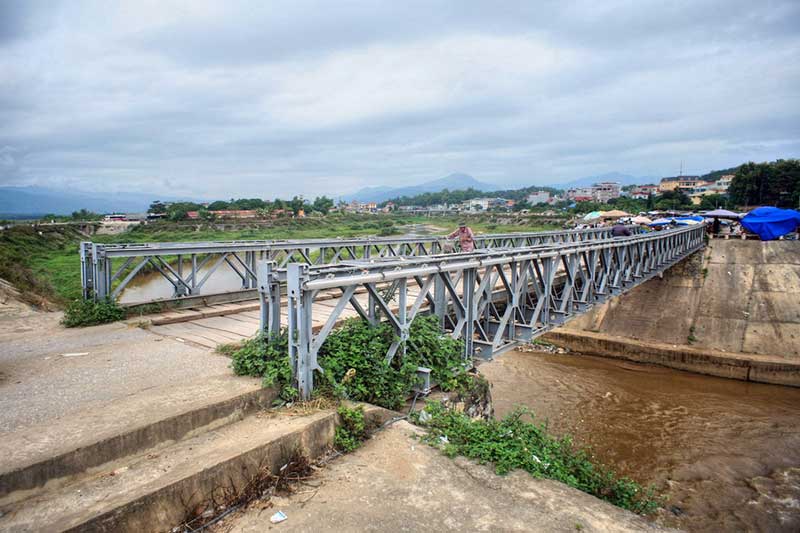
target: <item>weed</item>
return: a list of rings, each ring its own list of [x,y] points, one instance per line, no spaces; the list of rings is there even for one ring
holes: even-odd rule
[[[701,272],[704,279],[707,278],[708,274],[708,268],[706,268],[704,267]]]
[[[652,488],[644,488],[629,478],[617,476],[612,470],[593,462],[589,451],[575,447],[570,436],[559,438],[549,435],[546,423],[525,422],[522,418],[526,415],[533,416],[529,410],[522,408],[517,409],[502,420],[474,420],[463,414],[445,408],[442,403],[432,402],[423,409],[429,416],[425,423],[429,431],[421,440],[440,449],[449,457],[462,456],[477,460],[482,463],[492,463],[497,473],[503,475],[515,469],[522,469],[537,477],[554,479],[634,512],[645,514],[654,511],[659,505]]]
[[[688,344],[692,344],[697,341],[697,339],[694,334],[695,332],[695,327],[691,326],[689,330],[689,335],[687,336],[687,340]]]
[[[337,411],[340,418],[341,424],[335,431],[334,444],[336,448],[343,452],[350,452],[358,448],[366,438],[366,425],[363,407],[361,406],[351,408],[341,405]]]
[[[112,322],[125,319],[125,312],[115,301],[108,299],[98,301],[80,300],[75,300],[68,304],[65,310],[64,316],[61,322],[65,327],[82,327]]]

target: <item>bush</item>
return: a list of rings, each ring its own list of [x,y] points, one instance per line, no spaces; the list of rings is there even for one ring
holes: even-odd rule
[[[279,388],[279,398],[285,401],[292,401],[297,398],[298,392],[292,385],[292,371],[289,360],[288,351],[288,334],[284,329],[280,334],[270,338],[262,335],[247,340],[234,350],[225,348],[223,352],[229,352],[232,359],[232,369],[238,375],[261,377],[263,385],[267,387],[275,386]]]
[[[350,452],[358,448],[366,438],[366,425],[363,407],[349,408],[341,405],[338,409],[341,425],[336,428],[334,439],[334,446],[343,452]]]
[[[126,316],[125,312],[115,301],[108,299],[98,301],[78,299],[68,304],[61,322],[66,327],[82,327],[113,322],[124,319]]]
[[[652,488],[646,489],[629,478],[617,476],[613,471],[592,461],[589,451],[575,447],[570,436],[559,438],[549,435],[546,424],[522,421],[524,415],[532,415],[528,409],[519,408],[500,421],[471,419],[465,414],[446,409],[441,403],[431,402],[423,409],[428,416],[424,424],[430,430],[423,438],[424,442],[441,448],[448,457],[463,456],[477,460],[481,463],[492,463],[497,473],[502,475],[516,469],[525,470],[535,477],[554,479],[610,502],[620,507],[643,514],[654,511],[659,505]],[[416,416],[418,422],[425,417]]]
[[[431,368],[432,378],[446,390],[451,390],[461,384],[458,378],[466,372],[462,357],[462,343],[438,332],[438,318],[431,316],[420,316],[412,323],[405,357],[397,356],[388,364],[384,356],[396,337],[388,324],[371,325],[361,319],[351,319],[331,332],[319,350],[318,361],[325,373],[315,375],[316,384],[315,392],[395,409],[402,405],[416,384],[416,370],[419,365]],[[288,355],[288,334],[284,331],[270,340],[260,336],[245,342],[237,349],[231,351],[232,367],[236,374],[262,377],[266,386],[277,386],[281,388],[280,397],[289,402],[297,397],[297,390],[292,387],[291,370]]]

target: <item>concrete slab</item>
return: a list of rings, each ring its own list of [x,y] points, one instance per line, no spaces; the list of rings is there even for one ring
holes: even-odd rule
[[[749,321],[745,335],[742,351],[746,353],[763,354],[772,354],[785,357],[790,360],[797,361],[800,354],[800,324],[796,323],[776,322],[765,322]]]
[[[715,264],[753,264],[765,263],[762,243],[754,241],[730,240],[725,241],[712,241],[707,248],[710,252],[710,263]]]
[[[748,320],[700,316],[694,321],[694,336],[697,340],[692,345],[693,347],[724,351],[735,353],[742,351],[743,342]],[[688,344],[688,332],[686,337],[680,344]]]
[[[758,291],[754,290],[751,295],[749,316],[750,320],[768,322],[783,322],[800,323],[800,293],[784,291],[780,292],[776,291]]]
[[[517,471],[505,476],[497,476],[490,466],[476,464],[463,458],[449,459],[436,450],[411,438],[419,429],[402,420],[381,432],[355,452],[333,462],[311,481],[317,488],[280,499],[274,498],[269,512],[255,507],[227,518],[218,524],[216,531],[247,532],[262,532],[272,527],[305,532],[384,531],[544,531],[551,532],[600,531],[611,532],[634,531],[665,531],[640,517],[562,484],[548,480],[535,479],[525,472]],[[268,519],[277,509],[289,516],[287,522],[273,527]]]
[[[712,263],[707,266],[708,273],[701,292],[699,307],[675,307],[674,310],[685,309],[690,312],[697,308],[699,316],[720,318],[741,319],[747,316],[749,302],[748,298],[752,288],[755,269],[754,264],[718,264]]]
[[[782,264],[770,264],[757,265],[755,270],[754,289],[764,291],[772,291],[789,292],[800,296],[800,265]]]
[[[4,508],[0,521],[0,531],[60,531],[72,529],[82,531],[165,531],[180,523],[196,507],[227,490],[241,490],[262,468],[275,474],[296,450],[310,457],[317,457],[332,444],[336,420],[335,411],[316,411],[303,416],[250,416],[238,422],[179,441],[168,446],[103,465],[100,471],[88,474],[70,484]]]
[[[796,241],[768,241],[762,243],[764,262],[770,264],[785,264],[800,265],[800,242]]]

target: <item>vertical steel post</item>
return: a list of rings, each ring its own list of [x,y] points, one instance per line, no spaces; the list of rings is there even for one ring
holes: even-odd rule
[[[469,268],[463,271],[462,286],[462,295],[465,311],[465,321],[463,330],[464,350],[464,359],[469,360],[474,356],[474,328],[476,316],[475,295],[475,289],[477,273],[477,268]]]
[[[287,284],[289,311],[289,340],[290,358],[294,363],[296,384],[301,399],[306,400],[310,399],[313,388],[313,372],[314,366],[311,360],[312,325],[312,292],[304,289],[304,284],[308,278],[308,264],[291,263],[287,267]]]

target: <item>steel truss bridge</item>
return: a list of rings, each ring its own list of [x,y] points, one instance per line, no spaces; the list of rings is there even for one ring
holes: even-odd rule
[[[592,307],[659,274],[705,245],[704,224],[620,238],[612,238],[607,231],[581,232],[553,232],[524,236],[485,236],[482,245],[496,239],[511,246],[464,253],[381,254],[344,259],[337,251],[338,264],[317,264],[305,252],[303,262],[292,262],[292,254],[285,260],[260,259],[257,267],[262,329],[268,336],[280,331],[282,310],[288,313],[289,354],[298,390],[303,398],[309,398],[314,386],[314,371],[322,371],[316,356],[332,329],[341,322],[345,309],[354,310],[362,319],[375,323],[386,320],[397,336],[385,355],[386,360],[403,357],[411,323],[420,312],[438,315],[443,332],[463,341],[465,362],[477,357],[490,358],[562,324]],[[314,326],[315,299],[335,291],[340,297],[321,325]],[[365,307],[354,295],[368,293]]]
[[[394,257],[428,257],[444,253],[449,247],[445,238],[440,236],[285,240],[272,241],[180,242],[133,244],[108,244],[82,242],[80,246],[81,274],[84,299],[116,298],[139,276],[155,271],[170,283],[173,289],[173,299],[201,294],[206,282],[226,268],[232,269],[241,281],[241,290],[254,290],[257,286],[257,262],[261,260],[274,261],[279,269],[291,263],[303,263],[311,265],[325,265]],[[499,249],[582,242],[609,238],[610,228],[598,229],[476,235],[476,249]]]

